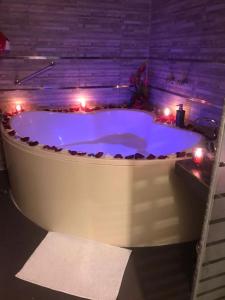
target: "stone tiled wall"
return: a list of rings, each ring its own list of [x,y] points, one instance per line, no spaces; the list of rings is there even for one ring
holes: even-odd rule
[[[151,100],[159,106],[170,106],[174,108],[176,104],[184,103],[188,114],[189,118],[193,120],[199,117],[206,117],[220,119],[221,110],[225,96],[225,0],[184,0],[180,1],[174,0],[152,0],[151,17],[150,50],[151,72],[150,78],[152,87]]]
[[[184,103],[188,118],[194,119],[203,116],[219,120],[225,94],[225,0],[185,0],[181,1],[173,0],[107,0],[103,1],[83,0],[41,0],[37,1],[13,0],[1,0],[0,5],[0,31],[4,32],[11,41],[11,53],[0,56],[0,100],[1,106],[5,107],[16,101],[24,101],[31,106],[63,105],[73,103],[79,94],[84,95],[92,102],[119,103],[128,101],[130,93],[127,88],[110,88],[119,85],[128,84],[130,74],[149,56],[150,64],[151,101],[159,106],[170,106],[174,109],[176,104]],[[22,78],[47,65],[53,59],[57,64],[48,71],[20,86],[14,84],[16,78]],[[38,56],[46,57],[44,59],[33,59]],[[83,89],[74,89],[79,86]],[[88,89],[83,87],[93,87]]]
[[[0,56],[0,96],[1,106],[6,106],[15,101],[25,101],[31,105],[39,105],[43,106],[47,104],[56,105],[70,103],[80,94],[85,94],[91,101],[112,103],[119,102],[126,102],[129,98],[129,91],[125,88],[120,89],[110,88],[119,84],[127,84],[130,74],[148,57],[149,41],[150,0],[107,0],[103,1],[83,0],[36,0],[32,1],[22,0],[1,0],[0,5],[0,29],[9,39],[11,43],[11,52]],[[53,59],[57,64],[47,72],[42,74],[19,87],[14,84],[16,78],[22,78],[47,65]],[[95,86],[102,87],[97,89],[74,89],[74,87],[86,87],[91,87]],[[42,56],[46,59],[33,59]]]

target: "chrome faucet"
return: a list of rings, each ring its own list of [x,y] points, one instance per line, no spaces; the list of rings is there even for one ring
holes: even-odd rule
[[[199,130],[201,132],[211,140],[215,140],[217,138],[218,134],[218,130],[219,126],[218,122],[214,119],[206,117],[199,117],[192,122],[195,128]]]

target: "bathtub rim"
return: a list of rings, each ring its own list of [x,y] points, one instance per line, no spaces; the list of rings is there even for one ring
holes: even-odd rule
[[[122,158],[122,159],[111,157],[106,156],[99,158],[94,157],[73,155],[69,154],[67,150],[63,150],[59,152],[56,152],[44,149],[42,144],[38,144],[37,146],[32,147],[16,138],[13,136],[9,136],[5,130],[1,128],[2,132],[3,143],[6,142],[23,151],[29,153],[43,157],[43,156],[48,158],[53,159],[59,160],[67,162],[67,161],[77,163],[85,163],[99,165],[107,165],[124,166],[149,165],[157,163],[164,163],[165,159],[167,162],[168,160],[172,161],[184,159],[189,157],[184,157],[178,158],[175,153],[174,156],[171,155],[164,159],[160,159],[156,157],[156,158],[151,160],[147,159],[128,159]]]
[[[177,160],[186,159],[190,158],[186,156],[182,157],[177,157],[175,153],[168,154],[165,159],[161,159],[156,156],[154,159],[149,159],[145,158],[141,159],[126,159],[125,157],[121,158],[116,158],[113,156],[103,154],[103,156],[99,158],[93,157],[86,155],[82,156],[69,154],[67,149],[63,149],[63,150],[59,152],[55,152],[47,149],[43,149],[44,144],[39,144],[35,146],[31,147],[27,143],[20,140],[21,137],[13,136],[9,136],[8,133],[10,130],[5,129],[1,123],[1,131],[3,139],[10,143],[27,152],[31,153],[35,153],[40,156],[46,156],[53,159],[57,159],[65,161],[82,162],[101,165],[108,165],[129,166],[144,165],[153,164],[154,162],[161,163],[165,160]],[[90,114],[96,114],[101,112],[124,111],[131,111],[148,114],[152,119],[153,123],[163,126],[173,128],[173,129],[185,132],[190,131],[183,128],[178,128],[173,125],[167,124],[162,124],[154,121],[155,113],[143,110],[122,108],[115,108],[113,109],[109,109],[95,110],[87,113]],[[63,112],[39,110],[23,111],[22,113],[37,113],[35,112],[45,113],[70,115],[75,114],[87,114],[84,112]],[[204,141],[204,137],[199,133],[193,132],[201,137],[199,145],[202,145]],[[191,150],[195,147],[183,150],[185,152],[193,152]],[[11,117],[10,120],[14,117],[19,115],[17,114]],[[12,130],[16,131],[12,126]]]

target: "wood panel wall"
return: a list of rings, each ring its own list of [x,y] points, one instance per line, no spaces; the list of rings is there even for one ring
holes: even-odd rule
[[[3,108],[8,107],[12,102],[21,101],[32,107],[33,106],[59,105],[73,102],[77,95],[85,94],[91,101],[109,103],[127,102],[129,98],[129,92],[127,88],[117,89],[112,87],[122,84],[127,84],[131,73],[148,57],[150,17],[150,0],[107,0],[103,1],[83,0],[36,0],[32,1],[22,0],[1,0],[0,5],[0,29],[9,39],[11,43],[11,50],[8,54],[0,55],[0,103]],[[55,66],[48,71],[20,86],[15,86],[15,78],[20,79],[45,66],[52,60],[56,62]],[[82,87],[82,90],[74,88]]]
[[[223,100],[225,97],[225,0],[184,0],[180,1],[174,0],[162,1],[164,0],[152,0],[151,17],[150,50],[151,72],[151,82],[152,90],[151,99],[155,104],[163,106],[174,106],[183,102],[191,120],[201,117],[213,118],[219,120],[221,115]]]

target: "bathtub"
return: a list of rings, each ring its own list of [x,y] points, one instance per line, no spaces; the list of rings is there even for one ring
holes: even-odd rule
[[[12,127],[16,132],[16,136],[12,137],[2,128],[2,136],[11,187],[11,194],[14,202],[21,212],[32,221],[47,230],[69,233],[82,237],[120,246],[153,246],[177,243],[198,239],[200,235],[202,222],[204,205],[192,192],[191,188],[185,186],[181,178],[177,177],[174,171],[174,166],[177,159],[175,153],[180,151],[189,150],[200,143],[202,138],[199,134],[193,132],[155,123],[151,114],[147,112],[122,109],[114,109],[86,113],[26,112],[14,116],[10,122]],[[140,153],[147,157],[150,153],[155,155],[156,159],[118,159],[113,157],[117,154],[128,157],[135,153]],[[32,147],[18,138],[27,136],[34,141],[38,141],[39,145]],[[43,145],[56,146],[64,149],[58,152],[43,149]],[[82,155],[71,155],[68,150],[79,151]],[[99,158],[87,155],[98,153],[105,153]],[[160,155],[169,156],[165,159],[157,159]]]

